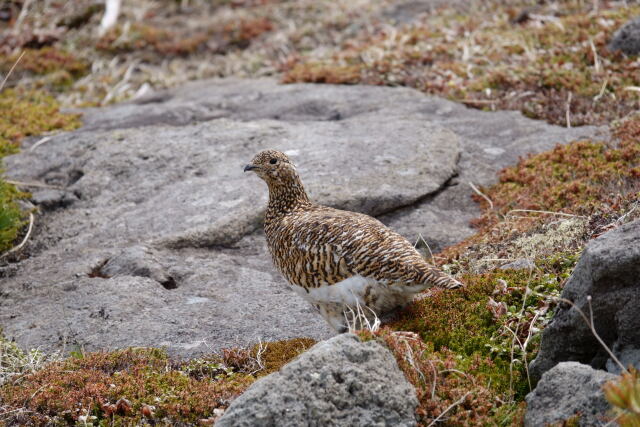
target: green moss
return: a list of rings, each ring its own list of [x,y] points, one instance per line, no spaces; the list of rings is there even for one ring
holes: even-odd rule
[[[1,253],[11,248],[13,243],[17,238],[21,229],[25,223],[24,214],[17,203],[20,198],[24,197],[24,193],[19,192],[14,186],[0,179],[0,253]]]
[[[452,291],[436,290],[427,297],[415,302],[402,313],[399,319],[379,334],[394,353],[407,377],[418,389],[421,403],[420,411],[426,423],[468,392],[468,400],[451,414],[453,420],[462,424],[479,425],[508,425],[521,419],[523,410],[519,403],[531,389],[525,367],[535,356],[538,350],[540,332],[551,319],[553,306],[563,283],[569,275],[578,258],[576,253],[559,254],[538,260],[534,271],[516,270],[496,271],[483,274],[468,274],[461,277],[466,287]],[[393,331],[408,331],[416,333],[420,339],[407,340],[403,332]]]
[[[80,123],[78,115],[63,114],[59,110],[59,105],[55,99],[39,91],[10,90],[0,91],[0,160],[5,156],[17,152],[21,141],[26,137],[60,129],[67,130],[78,127]],[[26,195],[18,191],[14,186],[7,183],[0,178],[0,253],[10,248],[18,236],[21,228],[24,224],[24,213],[20,210],[17,201]]]
[[[0,93],[0,157],[17,152],[20,142],[26,137],[56,130],[71,130],[80,126],[79,114],[67,114],[61,113],[59,103],[51,96],[41,91],[34,91],[15,89],[7,89]]]

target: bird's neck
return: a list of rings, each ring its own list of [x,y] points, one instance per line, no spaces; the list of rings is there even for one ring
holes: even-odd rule
[[[266,213],[266,219],[267,221],[281,217],[295,209],[306,206],[311,204],[303,185],[298,176],[288,180],[277,182],[268,182],[269,194],[269,200]]]

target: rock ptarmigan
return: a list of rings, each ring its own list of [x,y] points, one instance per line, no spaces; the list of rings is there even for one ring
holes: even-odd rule
[[[312,203],[308,197],[294,165],[284,153],[274,150],[267,150],[259,153],[244,167],[244,171],[253,171],[268,184],[269,200],[265,216],[264,229],[269,250],[275,265],[296,292],[312,304],[336,332],[345,332],[352,320],[347,313],[361,313],[370,319],[374,314],[380,317],[410,302],[414,295],[430,287],[455,288],[463,285],[428,263],[405,238],[394,232],[377,220],[364,214],[341,210]]]

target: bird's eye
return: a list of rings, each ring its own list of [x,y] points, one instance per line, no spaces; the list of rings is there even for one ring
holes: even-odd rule
[[[277,163],[277,159],[273,158],[271,159],[270,160],[270,164],[275,164]]]

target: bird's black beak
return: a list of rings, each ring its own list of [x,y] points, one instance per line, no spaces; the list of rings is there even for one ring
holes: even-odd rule
[[[250,171],[258,168],[258,167],[252,164],[247,164],[244,168],[244,172]]]

